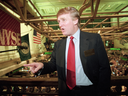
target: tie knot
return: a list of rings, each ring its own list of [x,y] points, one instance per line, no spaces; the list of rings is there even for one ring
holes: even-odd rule
[[[71,41],[74,37],[72,36],[70,37]]]

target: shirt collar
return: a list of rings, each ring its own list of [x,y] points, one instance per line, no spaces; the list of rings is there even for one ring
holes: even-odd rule
[[[80,31],[80,30],[79,27],[76,33],[72,35],[74,38],[74,39],[78,40],[79,39]],[[70,39],[70,37],[72,36],[68,36],[68,39]]]

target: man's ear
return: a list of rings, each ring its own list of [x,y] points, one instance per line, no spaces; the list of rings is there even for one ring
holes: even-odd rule
[[[78,23],[78,19],[74,19],[73,22],[75,25]]]

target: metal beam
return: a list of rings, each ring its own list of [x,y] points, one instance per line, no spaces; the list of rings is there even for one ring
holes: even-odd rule
[[[26,5],[27,1],[25,0],[23,0],[24,12],[24,18],[27,19],[27,12]]]
[[[97,13],[100,1],[101,0],[97,0],[96,3],[94,14],[93,13],[93,18],[95,18]]]
[[[22,23],[22,20],[21,19],[17,17],[6,9],[5,7],[1,6],[0,7],[1,11],[2,10],[14,18],[21,23]],[[11,10],[11,9],[10,8],[10,10]]]
[[[99,12],[96,14],[110,14],[117,13],[119,12]],[[41,16],[44,17],[58,17],[55,15],[44,15],[46,16]],[[82,15],[91,15],[93,13],[82,13]],[[122,11],[119,13],[128,13],[128,11]],[[38,16],[37,18],[39,18]]]
[[[112,14],[117,13],[119,12],[99,12],[96,14]],[[91,15],[93,13],[82,13],[82,15]],[[128,11],[122,11],[119,13],[128,13]],[[53,17],[56,16],[55,14]],[[47,17],[47,16],[46,15],[46,17]],[[51,15],[51,17],[52,17],[52,16]]]
[[[92,20],[90,19],[79,29],[83,29],[86,25],[87,27],[88,23]]]
[[[17,10],[23,22],[24,21],[25,21],[24,17],[18,4],[17,0],[13,0],[15,4]]]
[[[29,0],[29,1],[34,8],[40,16],[41,18],[42,16],[40,13],[31,1],[32,0]]]
[[[81,16],[80,18],[81,20],[90,19],[98,19],[107,18],[111,18],[124,17],[128,17],[128,14],[122,14],[120,15],[106,15],[96,16],[95,18],[91,16]]]
[[[121,11],[127,7],[128,7],[128,5],[127,5],[121,9],[117,12],[116,11],[113,15],[120,13]],[[98,24],[95,26],[93,27],[95,28],[101,24],[109,19],[109,17],[108,17],[104,20],[99,24]]]
[[[128,27],[128,23],[127,25],[120,27],[119,28],[117,27],[113,27],[113,29],[106,32],[100,34],[100,35],[104,35],[111,32],[115,30],[115,28],[116,28],[119,30],[120,30],[125,27]]]
[[[91,16],[81,16],[80,18],[81,20],[90,19],[96,19],[107,18],[111,18],[124,17],[128,17],[128,14],[123,14],[121,15],[107,15],[97,16],[94,18]],[[32,19],[28,20],[30,19],[26,20],[26,22],[36,22],[49,21],[57,21],[57,18],[50,18],[48,19]]]
[[[94,5],[93,0],[91,0],[91,16],[93,16],[94,12],[94,8],[93,3]]]

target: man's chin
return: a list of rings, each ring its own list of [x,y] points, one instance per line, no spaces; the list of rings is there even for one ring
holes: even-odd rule
[[[68,34],[61,33],[65,36],[68,36]]]
[[[65,35],[63,36],[67,36],[69,35]]]

